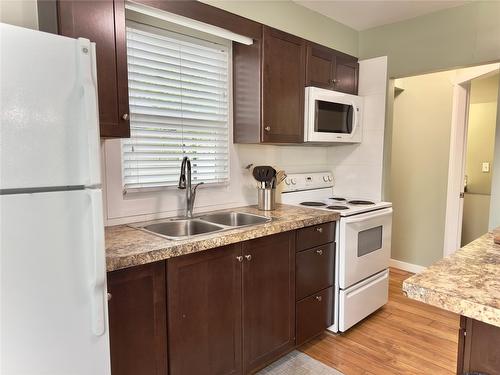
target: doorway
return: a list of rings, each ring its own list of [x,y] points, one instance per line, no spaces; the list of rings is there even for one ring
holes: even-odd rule
[[[461,247],[487,232],[492,225],[492,221],[489,217],[491,212],[490,206],[494,205],[500,192],[500,187],[493,183],[494,179],[500,177],[500,166],[498,165],[499,170],[496,174],[494,159],[500,156],[500,142],[495,142],[495,137],[499,135],[500,131],[496,131],[498,120],[497,116],[498,98],[498,85],[500,64],[492,64],[462,70],[454,80],[453,97],[453,109],[451,129],[445,231],[443,255],[448,256]]]
[[[470,83],[467,127],[465,147],[464,194],[461,241],[461,246],[464,246],[487,232],[489,228],[492,178],[494,162],[495,140],[499,83],[499,72],[473,79]]]

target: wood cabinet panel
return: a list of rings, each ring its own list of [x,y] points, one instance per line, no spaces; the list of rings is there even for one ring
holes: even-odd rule
[[[335,252],[335,243],[331,243],[326,245],[320,246],[312,249],[301,251],[296,254],[296,301],[300,300],[318,291],[326,288],[332,286],[334,282]]]
[[[263,78],[262,89],[263,93],[262,104],[262,141],[269,143],[303,143],[304,103],[305,46],[302,39],[286,33],[264,26],[263,31]]]
[[[111,296],[108,304],[109,310],[110,345],[111,349],[111,365],[113,375],[167,375],[167,344],[166,311],[165,262],[159,262],[108,273],[108,291]]]
[[[53,32],[57,31],[58,34],[74,38],[82,37],[96,43],[96,52],[100,129],[101,137],[130,137],[128,94],[128,81],[125,30],[125,9],[123,0],[90,0],[86,1],[70,0],[59,0],[55,2],[40,0],[40,29],[44,31]],[[49,8],[52,3],[53,13]],[[57,25],[52,24],[56,21]]]
[[[329,287],[310,296],[298,302],[297,303],[297,312],[296,344],[300,345],[323,332],[328,327],[332,324],[333,318],[333,288]]]
[[[338,57],[335,63],[335,67],[334,90],[346,93],[351,94],[357,95],[358,91],[358,81],[359,65],[356,60],[350,59],[344,59]]]
[[[461,328],[460,333],[458,359],[457,374],[477,374],[500,375],[500,328],[472,319],[461,316]]]
[[[306,86],[313,86],[327,89],[331,89],[333,84],[335,61],[335,56],[334,51],[323,46],[311,43],[307,43],[306,73]]]
[[[168,261],[168,320],[170,355],[170,373],[174,375],[209,374],[241,374],[241,263],[236,258],[241,255],[241,244],[235,244],[200,253],[173,258]]]
[[[295,267],[294,232],[287,232],[257,239],[243,243],[243,254],[245,258],[243,262],[243,353],[244,373],[251,372],[262,367],[294,347],[295,341],[295,282],[294,273]]]
[[[299,229],[297,231],[297,246],[296,244],[297,251],[299,251],[329,243],[334,241],[335,237],[335,222],[330,222],[326,223]]]

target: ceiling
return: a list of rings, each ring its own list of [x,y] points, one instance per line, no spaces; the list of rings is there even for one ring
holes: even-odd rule
[[[359,31],[368,29],[374,27],[397,22],[445,9],[462,5],[472,0],[446,0],[438,1],[416,0],[399,0],[385,1],[371,0],[373,1],[359,0],[292,0],[296,3],[324,15],[352,28]]]

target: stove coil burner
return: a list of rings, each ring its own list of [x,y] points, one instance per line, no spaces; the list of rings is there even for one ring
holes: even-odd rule
[[[332,197],[329,199],[337,201],[342,201],[340,202],[346,201],[346,199],[341,197]]]
[[[374,205],[375,203],[371,201],[363,200],[352,200],[347,203],[354,205]]]
[[[349,208],[347,206],[337,205],[331,205],[333,206],[328,206],[325,208],[332,210],[345,210]]]
[[[299,204],[306,206],[324,206],[327,204],[320,202],[302,202]]]

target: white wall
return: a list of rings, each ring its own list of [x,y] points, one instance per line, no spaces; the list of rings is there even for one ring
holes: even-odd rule
[[[34,29],[38,29],[37,0],[0,0],[0,22]]]
[[[353,144],[339,145],[329,148],[328,161],[332,168],[336,180],[335,185],[336,194],[351,197],[363,197],[376,200],[382,200],[383,151],[384,143],[385,113],[387,82],[387,57],[376,58],[360,61],[359,95],[364,97],[363,130],[363,141],[359,144]]]

